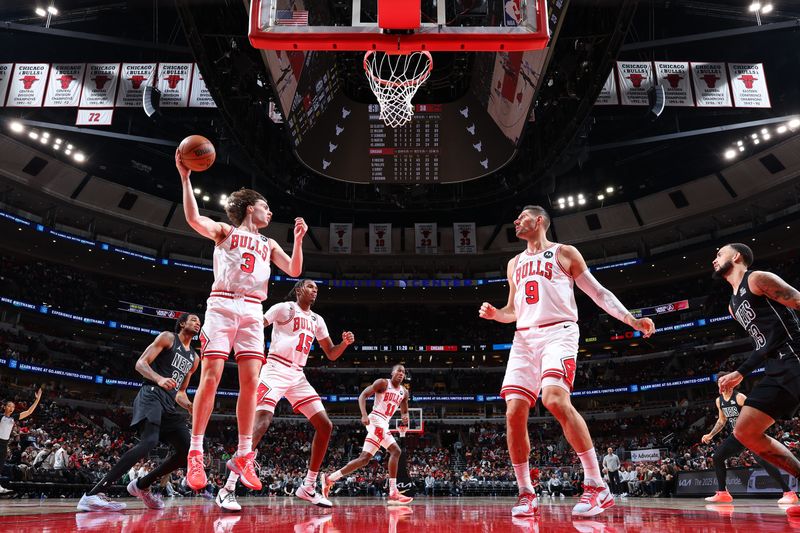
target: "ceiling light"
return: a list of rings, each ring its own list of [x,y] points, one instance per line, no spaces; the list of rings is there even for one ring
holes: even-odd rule
[[[52,15],[58,15],[58,10],[54,5],[53,7],[52,5],[47,8],[47,12]]]
[[[226,199],[222,198],[221,197],[219,203],[221,206],[225,206],[226,204]]]
[[[788,124],[789,127],[794,129],[800,126],[800,119],[792,119]]]
[[[46,144],[48,143],[48,139],[46,137],[42,136],[40,139],[40,141],[42,144]]]
[[[58,144],[54,144],[53,147],[54,150],[58,150],[60,149],[60,145]]]
[[[197,195],[201,194],[201,189],[196,187],[197,188],[194,188],[193,192]]]
[[[575,203],[574,205],[574,202],[570,202],[568,203],[569,207],[574,207]]]
[[[749,11],[752,12],[756,12],[760,10],[761,9],[761,5],[760,2],[753,2],[749,7]]]
[[[764,134],[763,137],[764,140],[768,140],[772,137],[771,136],[768,132],[767,134]]]
[[[585,196],[581,193],[578,194],[578,199],[583,199],[584,197]]]
[[[762,134],[767,134],[768,132],[769,131],[765,128],[764,127],[761,131]]]
[[[38,133],[32,131],[30,132],[29,133],[29,137],[34,140],[39,138],[39,137]]]
[[[562,203],[562,205],[565,201],[565,198],[562,197],[558,199],[558,203]]]
[[[605,198],[606,197],[602,194],[598,194],[597,196],[597,200],[600,201],[604,200]]]
[[[583,198],[579,198],[578,202],[580,206],[581,205],[584,205],[586,202],[587,201]]]
[[[65,149],[65,152],[63,152],[67,155],[69,155],[73,152],[69,149]]]
[[[86,161],[85,160],[85,155],[80,152],[76,152],[74,156],[75,161],[80,162]]]
[[[572,203],[574,201],[574,197],[572,196],[568,196],[567,199],[568,202]]]
[[[56,144],[58,144],[62,143],[62,139],[58,138],[56,138],[55,141]]]
[[[745,151],[745,147],[743,146],[739,146],[739,150],[740,152],[744,152]]]
[[[735,150],[731,149],[730,149],[726,151],[724,155],[726,159],[733,159],[736,155],[736,154]]]
[[[43,134],[42,132],[42,137],[47,138],[51,137],[50,136],[49,132],[44,132]]]
[[[777,128],[777,133],[782,134],[786,132],[787,130],[787,126],[783,125],[782,125]]]
[[[73,145],[69,144],[67,144],[67,148],[71,150],[74,148]]]
[[[24,126],[19,122],[15,121],[10,123],[10,128],[13,132],[18,133],[22,132],[24,130]]]
[[[744,144],[743,141],[739,140],[738,142],[737,140],[737,145],[740,146],[742,146]]]
[[[210,199],[210,197],[208,195],[204,195],[203,197],[202,195],[202,199],[204,202],[208,202]]]
[[[771,4],[767,4],[761,9],[761,13],[763,14],[767,14],[771,12],[773,9],[773,5]]]
[[[611,187],[607,187],[606,189],[606,193],[609,194],[613,193],[613,188]]]
[[[227,194],[222,194],[221,197],[222,201],[227,200],[228,196]]]
[[[44,9],[40,7],[37,7],[35,10],[36,15],[43,17],[47,15],[47,11]]]
[[[757,145],[760,143],[759,139],[754,139],[753,143]]]

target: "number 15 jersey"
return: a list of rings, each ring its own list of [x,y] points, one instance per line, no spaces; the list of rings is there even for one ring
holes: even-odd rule
[[[213,255],[213,263],[214,281],[212,287],[212,292],[224,292],[248,296],[261,302],[267,298],[270,273],[271,247],[267,237],[258,233],[253,233],[237,228],[233,228],[224,240],[215,247]]]
[[[265,313],[264,317],[267,322],[272,325],[272,333],[269,354],[270,358],[275,358],[287,365],[294,365],[301,368],[305,366],[314,338],[323,339],[330,336],[325,322],[321,316],[311,311],[305,311],[295,302],[283,302],[274,305]]]
[[[517,256],[512,275],[516,288],[514,303],[517,329],[524,329],[568,321],[577,323],[578,315],[574,292],[574,280],[561,267],[557,260],[557,255],[561,244],[554,244],[552,247],[535,254],[524,251]]]

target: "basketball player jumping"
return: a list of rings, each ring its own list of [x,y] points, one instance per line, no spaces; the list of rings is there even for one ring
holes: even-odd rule
[[[732,389],[720,394],[715,401],[718,409],[718,419],[711,431],[703,436],[701,440],[704,444],[710,443],[714,436],[718,433],[728,424],[731,434],[716,448],[713,458],[715,471],[718,483],[718,489],[715,495],[704,499],[713,503],[731,503],[733,499],[726,487],[726,469],[725,460],[738,455],[746,448],[734,437],[733,432],[742,407],[747,398],[744,394],[738,393]],[[757,456],[753,458],[783,490],[783,497],[778,500],[778,504],[793,504],[798,502],[797,495],[791,491],[778,469]],[[728,373],[721,371],[718,375],[718,380]]]
[[[311,423],[315,430],[307,474],[304,483],[296,491],[296,496],[321,507],[332,507],[330,501],[315,490],[317,476],[327,449],[333,426],[317,393],[307,379],[303,370],[315,337],[329,361],[336,361],[348,346],[355,341],[354,333],[348,331],[342,332],[342,342],[337,345],[333,344],[325,322],[321,316],[310,309],[317,299],[318,288],[314,280],[306,279],[297,282],[288,296],[293,300],[275,304],[264,314],[264,326],[272,325],[272,336],[266,364],[262,367],[258,389],[255,425],[253,436],[253,448],[255,449],[269,427],[273,418],[276,405],[283,396],[291,403],[295,412],[301,412]],[[231,472],[224,488],[219,491],[216,500],[218,506],[225,510],[236,511],[242,509],[235,498],[235,486],[239,477],[235,472]]]
[[[237,361],[240,394],[237,401],[238,443],[237,453],[228,461],[228,468],[240,475],[244,485],[253,490],[260,490],[262,486],[254,467],[254,455],[252,451],[252,438],[259,371],[264,361],[264,335],[261,303],[267,296],[271,262],[290,276],[301,274],[303,261],[302,242],[308,227],[302,218],[295,218],[293,251],[290,258],[274,240],[260,234],[259,230],[269,225],[272,214],[264,197],[253,190],[242,189],[231,194],[225,207],[226,214],[234,226],[200,215],[190,180],[190,170],[181,162],[180,153],[176,150],[176,166],[181,177],[184,214],[189,225],[201,235],[216,242],[213,257],[214,282],[207,303],[204,328],[201,334],[201,377],[194,401],[191,442],[186,477],[187,486],[195,490],[203,489],[208,482],[203,463],[203,440],[224,366],[232,347]]]
[[[382,447],[388,451],[390,455],[388,467],[390,487],[387,503],[391,505],[402,505],[410,503],[413,499],[400,493],[397,488],[397,475],[401,450],[389,430],[389,421],[399,406],[401,411],[401,424],[408,427],[408,395],[403,385],[405,377],[404,365],[398,364],[393,367],[390,379],[378,379],[363,390],[358,399],[359,406],[362,416],[361,421],[367,428],[367,433],[361,454],[341,469],[334,472],[329,476],[322,475],[322,495],[327,498],[334,483],[343,477],[367,465],[376,452]],[[366,399],[375,394],[374,404],[369,416],[366,410]]]
[[[174,332],[162,331],[145,350],[136,362],[135,368],[144,378],[144,382],[134,401],[131,425],[139,429],[139,442],[122,456],[100,482],[81,498],[77,506],[78,511],[121,511],[126,508],[126,504],[109,500],[105,495],[105,491],[141,459],[147,457],[160,441],[172,445],[176,451],[146,475],[129,483],[126,490],[132,495],[140,498],[149,509],[160,509],[165,506],[160,497],[151,493],[150,487],[156,480],[186,465],[186,456],[191,442],[186,417],[175,409],[177,405],[192,413],[192,404],[185,393],[191,377],[199,363],[191,343],[192,338],[201,330],[201,322],[197,315],[183,313],[177,319]]]
[[[741,444],[766,461],[796,477],[800,477],[800,462],[782,443],[764,434],[778,419],[792,418],[800,404],[800,321],[795,311],[800,309],[800,292],[773,273],[749,269],[754,259],[752,250],[746,244],[732,243],[719,248],[713,264],[715,278],[723,278],[732,286],[732,295],[729,306],[729,312],[753,338],[754,351],[734,372],[724,375],[717,383],[722,394],[732,394],[733,389],[751,372],[761,365],[767,366],[765,376],[756,384],[745,401],[734,429],[734,436]],[[786,512],[791,517],[800,518],[800,506],[792,506]]]
[[[576,369],[579,334],[573,284],[577,286],[607,313],[649,337],[654,331],[654,324],[649,318],[635,319],[612,293],[599,284],[589,271],[582,256],[574,247],[551,242],[545,237],[551,221],[547,212],[539,206],[526,206],[514,222],[517,237],[527,242],[527,249],[509,261],[507,268],[509,295],[507,304],[499,309],[484,301],[479,311],[480,318],[506,323],[516,322],[517,326],[501,391],[506,402],[507,435],[508,447],[519,488],[518,502],[512,509],[512,516],[532,516],[538,512],[538,505],[531,481],[529,464],[530,444],[527,428],[529,409],[535,405],[540,389],[543,404],[561,424],[566,439],[580,458],[585,475],[584,492],[572,511],[574,516],[593,516],[614,505],[614,498],[603,480],[590,434],[585,421],[572,405],[570,400]]]

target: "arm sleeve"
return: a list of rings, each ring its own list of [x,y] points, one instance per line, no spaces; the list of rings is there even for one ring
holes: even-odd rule
[[[610,315],[622,322],[629,313],[627,309],[616,297],[613,293],[601,285],[587,269],[575,279],[575,284],[594,301],[594,303],[605,311]]]
[[[765,358],[763,355],[759,355],[757,351],[754,350],[746,360],[738,367],[736,371],[740,373],[742,376],[746,376],[756,369],[761,364],[762,364]]]

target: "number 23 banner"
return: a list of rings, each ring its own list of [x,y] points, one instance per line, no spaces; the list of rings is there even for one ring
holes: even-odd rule
[[[438,246],[437,223],[415,223],[415,248],[417,254],[435,254],[438,250]]]

